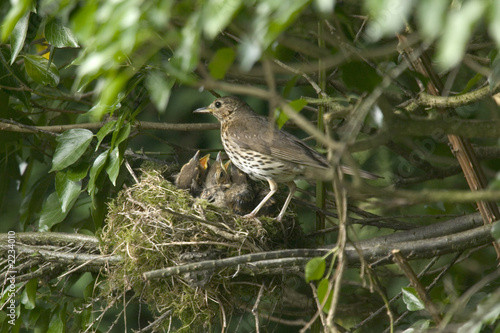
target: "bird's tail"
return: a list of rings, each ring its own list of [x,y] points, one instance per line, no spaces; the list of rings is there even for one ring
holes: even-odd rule
[[[308,167],[303,170],[302,176],[307,179],[314,180],[326,181],[330,181],[334,178],[333,173],[333,168],[320,168]],[[378,179],[383,177],[373,173],[367,171],[356,169],[346,166],[342,165],[341,167],[343,173],[354,176],[358,175],[363,178],[368,179]]]
[[[355,175],[359,174],[360,177],[367,179],[375,179],[384,178],[380,176],[370,172],[362,170],[354,170],[353,168],[346,166],[342,166],[342,171],[346,174],[347,174],[355,176]]]

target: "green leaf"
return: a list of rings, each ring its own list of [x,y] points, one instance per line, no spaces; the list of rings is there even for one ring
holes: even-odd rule
[[[131,127],[130,123],[129,122],[127,123],[121,127],[119,131],[113,133],[113,139],[111,143],[113,147],[116,147],[121,143],[129,138]]]
[[[90,162],[82,160],[70,166],[65,170],[67,175],[68,179],[72,181],[79,181],[83,179],[87,174],[90,167]]]
[[[371,19],[368,23],[366,30],[366,38],[372,41],[376,41],[383,37],[392,36],[403,29],[408,16],[411,12],[414,1],[410,0],[401,1],[399,0],[371,0],[364,2],[367,11]]]
[[[324,278],[319,282],[317,289],[318,297],[320,304],[324,304],[323,311],[323,312],[328,313],[331,303],[333,296],[333,285],[330,292],[328,294],[328,289],[330,284],[328,279]],[[325,300],[326,297],[326,302]]]
[[[63,320],[65,316],[65,306],[61,307],[53,313],[51,320],[48,327],[47,333],[64,333],[64,320]]]
[[[54,164],[49,172],[61,170],[75,163],[85,152],[93,137],[93,133],[86,129],[71,129],[64,132],[55,139],[58,143],[56,148],[52,163]]]
[[[492,235],[496,242],[500,242],[500,220],[499,222],[495,222],[492,227]]]
[[[315,257],[307,262],[305,269],[305,276],[306,282],[309,282],[313,280],[318,280],[322,278],[325,272],[326,264],[326,262],[324,258],[320,257]]]
[[[129,78],[127,73],[121,73],[116,75],[111,75],[107,77],[104,83],[105,87],[102,92],[101,97],[97,105],[92,108],[89,112],[95,120],[101,120],[106,113],[112,115],[114,111],[120,106],[121,97],[120,94],[124,88]]]
[[[478,73],[472,77],[467,83],[466,87],[459,93],[462,94],[466,93],[470,91],[482,80],[484,76],[482,74]],[[492,88],[491,86],[490,84],[490,88]]]
[[[445,17],[450,4],[450,0],[420,0],[416,8],[416,13],[417,23],[422,34],[427,40],[432,41],[439,36],[442,31],[443,26],[445,21]]]
[[[290,95],[292,91],[296,86],[297,82],[301,77],[300,75],[295,75],[290,79],[289,79],[283,90],[282,94],[284,98],[289,98]]]
[[[116,147],[110,152],[109,156],[109,160],[106,167],[106,171],[113,186],[116,186],[116,180],[119,174],[120,166],[123,160],[120,155],[118,147]]]
[[[183,28],[181,34],[182,42],[178,49],[176,58],[179,62],[180,68],[183,72],[185,72],[193,70],[197,63],[199,58],[201,33],[200,28],[200,16],[201,16],[199,11],[195,11],[188,19]]]
[[[312,3],[314,4],[314,8],[324,15],[329,15],[333,13],[336,1],[337,0],[316,0]]]
[[[30,310],[34,309],[36,305],[36,293],[38,286],[38,279],[36,278],[32,278],[34,279],[29,280],[26,284],[21,297],[21,303],[24,305],[25,309]]]
[[[165,112],[171,94],[171,90],[176,80],[170,77],[166,77],[165,75],[155,71],[151,71],[148,75],[145,83],[149,93],[152,101],[160,113]]]
[[[71,181],[65,172],[60,171],[56,173],[55,181],[56,193],[57,193],[59,200],[61,204],[61,209],[64,214],[73,206],[81,191],[82,183],[79,181]]]
[[[11,34],[17,23],[26,13],[33,5],[31,0],[20,0],[18,1],[12,1],[9,11],[5,17],[2,21],[1,37],[1,41],[6,41]]]
[[[307,101],[302,99],[298,99],[298,100],[291,101],[289,104],[295,111],[299,112],[303,109],[306,104],[307,106]],[[278,116],[276,120],[276,123],[279,129],[280,128],[289,120],[289,117],[284,112],[280,111]]]
[[[274,43],[281,33],[292,24],[309,2],[309,0],[297,0],[293,1],[267,1],[257,2],[255,12],[256,14],[252,21],[252,25],[249,30],[249,34],[242,39],[238,50],[238,54],[240,61],[240,67],[245,71],[250,70],[253,65],[261,56],[262,52],[268,48],[273,43]]]
[[[55,47],[60,48],[66,47],[75,48],[79,47],[79,45],[76,37],[70,29],[62,25],[54,19],[52,19],[46,24],[44,32],[45,32],[45,36],[50,45]]]
[[[78,36],[82,40],[87,40],[91,38],[96,32],[96,22],[98,6],[98,3],[94,1],[87,1],[80,4],[79,8],[72,16],[72,20],[70,21],[72,29]]]
[[[442,69],[448,69],[458,64],[463,56],[475,26],[484,17],[484,13],[487,7],[485,1],[466,1],[459,7],[460,9],[453,11],[448,14],[448,19],[443,29],[443,33],[437,45],[437,61]]]
[[[84,297],[84,293],[85,293],[88,286],[89,285],[94,286],[93,282],[95,281],[92,275],[92,273],[88,272],[86,272],[82,274],[81,275],[69,289],[67,292],[67,294],[73,297],[82,298]]]
[[[211,76],[215,79],[223,79],[227,71],[233,63],[235,58],[235,51],[231,48],[222,48],[217,50],[217,51],[212,58],[208,66]]]
[[[427,330],[430,326],[431,321],[427,319],[422,319],[413,323],[410,328],[407,329],[402,332],[403,333],[422,333],[427,331]]]
[[[16,59],[19,53],[24,46],[24,44],[28,30],[29,24],[30,12],[27,12],[17,23],[10,37],[11,45],[11,57],[10,64],[12,65]]]
[[[493,1],[490,10],[491,17],[489,27],[489,32],[492,37],[495,41],[497,46],[497,49],[500,48],[500,2],[498,1]]]
[[[63,221],[66,216],[68,212],[64,213],[62,212],[61,205],[57,193],[53,191],[48,197],[45,202],[43,206],[40,214],[39,225],[39,231],[44,232],[48,231],[55,225]]]
[[[210,39],[212,39],[218,35],[229,23],[235,14],[241,6],[242,0],[216,0],[214,1],[210,1],[202,2],[204,5],[202,9],[202,22],[203,30],[206,36]]]
[[[411,287],[403,287],[402,290],[403,297],[403,301],[406,305],[408,310],[411,311],[417,311],[425,309],[425,305],[424,304],[420,299],[415,289]]]
[[[55,87],[59,84],[60,76],[57,67],[51,62],[49,67],[49,61],[45,58],[41,56],[33,55],[25,55],[25,66],[27,74],[36,82],[43,85],[49,85]]]
[[[95,160],[90,170],[89,180],[88,187],[88,191],[91,196],[94,196],[96,189],[95,185],[97,181],[97,179],[100,173],[105,165],[109,152],[109,150],[105,150],[107,151],[102,152]]]
[[[117,120],[111,120],[103,125],[97,133],[96,136],[98,140],[95,151],[96,150],[97,152],[97,150],[100,146],[103,139],[110,133],[114,131]]]
[[[491,73],[488,78],[488,82],[490,85],[490,90],[493,91],[497,87],[500,82],[500,53],[498,53],[495,57],[492,63],[491,68]]]

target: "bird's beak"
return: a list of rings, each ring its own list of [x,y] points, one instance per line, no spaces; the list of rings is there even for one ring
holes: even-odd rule
[[[201,166],[203,169],[204,170],[208,169],[208,165],[210,156],[210,154],[208,154],[199,159],[199,162]]]
[[[208,107],[201,107],[203,108],[199,108],[193,111],[193,113],[212,113],[212,109],[211,109]]]

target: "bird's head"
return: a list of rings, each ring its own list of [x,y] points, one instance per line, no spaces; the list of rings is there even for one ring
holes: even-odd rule
[[[207,107],[200,108],[194,111],[194,113],[209,113],[216,117],[221,123],[223,122],[230,121],[233,117],[235,113],[245,112],[247,110],[251,110],[249,106],[237,97],[229,96],[218,98],[214,101]]]

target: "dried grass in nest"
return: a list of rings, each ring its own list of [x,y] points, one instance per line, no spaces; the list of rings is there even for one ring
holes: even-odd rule
[[[181,319],[177,330],[198,331],[206,331],[214,322],[214,317],[222,321],[231,314],[237,297],[239,302],[243,299],[254,300],[262,285],[266,286],[270,296],[275,298],[281,288],[282,278],[266,274],[256,275],[252,272],[238,271],[232,268],[226,268],[219,271],[204,271],[161,279],[145,281],[142,276],[144,272],[202,260],[223,258],[284,247],[283,227],[273,219],[261,217],[260,221],[244,219],[225,210],[209,204],[204,200],[192,198],[186,191],[178,189],[161,175],[166,170],[152,165],[143,167],[140,182],[120,192],[118,196],[109,206],[107,221],[101,235],[103,253],[120,254],[123,258],[123,264],[108,268],[107,288],[103,288],[103,295],[108,296],[132,290],[159,315],[171,310],[172,317]],[[169,322],[168,318],[157,323],[158,327]]]

